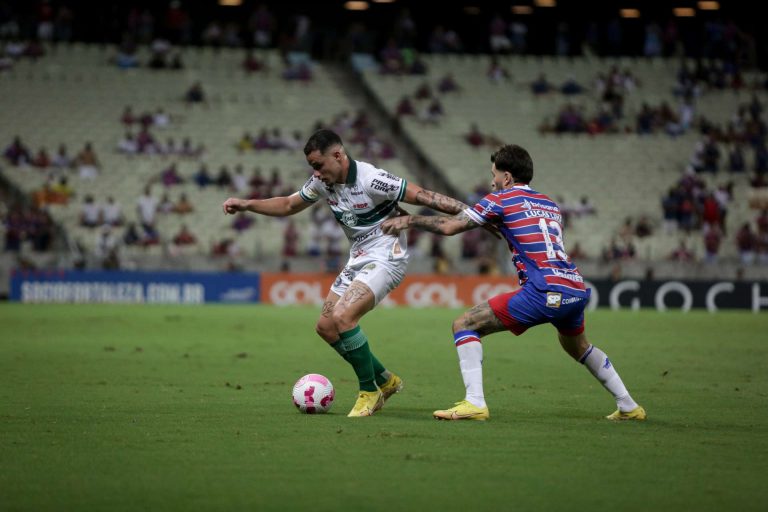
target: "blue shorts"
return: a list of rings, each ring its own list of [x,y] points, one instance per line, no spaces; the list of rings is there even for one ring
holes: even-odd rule
[[[488,302],[496,317],[512,332],[516,335],[520,335],[529,328],[540,324],[549,323],[556,327],[561,334],[568,336],[576,336],[584,332],[584,311],[589,301],[591,292],[588,288],[584,296],[551,291],[541,291],[531,286],[524,286],[518,290],[492,297]]]

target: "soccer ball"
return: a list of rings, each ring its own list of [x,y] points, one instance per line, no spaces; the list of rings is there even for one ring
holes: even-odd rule
[[[322,375],[316,374],[309,374],[300,378],[295,384],[293,388],[293,401],[296,407],[302,412],[308,414],[325,413],[331,408],[335,395],[335,391],[333,386],[329,379]]]

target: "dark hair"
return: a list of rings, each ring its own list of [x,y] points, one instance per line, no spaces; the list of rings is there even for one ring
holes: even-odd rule
[[[504,145],[491,155],[491,161],[499,171],[508,172],[512,175],[514,182],[529,184],[533,177],[533,162],[528,152],[523,148],[513,144],[509,145]]]
[[[320,129],[311,136],[304,147],[304,154],[307,155],[318,149],[322,155],[331,147],[335,145],[343,145],[341,138],[334,131],[327,129]]]

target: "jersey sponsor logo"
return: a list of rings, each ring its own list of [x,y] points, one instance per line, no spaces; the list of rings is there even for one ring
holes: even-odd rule
[[[557,206],[549,205],[533,201],[529,201],[526,197],[520,207],[527,210],[536,209],[546,210],[554,212],[559,212],[559,208]]]
[[[380,180],[374,179],[371,183],[371,187],[376,190],[384,192],[391,192],[399,189],[400,185],[398,184],[390,184]]]
[[[352,239],[354,243],[359,243],[369,238],[378,233],[380,233],[380,230],[378,226],[376,228],[364,234],[360,235],[357,236]]]
[[[559,269],[553,268],[549,268],[554,276],[575,282],[583,283],[583,278],[581,275],[571,272],[567,272]]]
[[[484,206],[480,214],[484,217],[488,216],[493,210],[495,205],[494,203],[488,203],[488,204]]]
[[[359,195],[363,195],[364,193],[364,192],[356,187],[350,193],[350,195],[356,196]]]
[[[364,209],[369,207],[368,203],[355,203],[357,204],[353,204],[353,208],[358,209]]]
[[[379,176],[386,178],[392,181],[399,181],[399,178],[387,172],[379,172],[378,175]]]
[[[357,225],[358,219],[356,215],[350,211],[346,211],[342,216],[341,220],[345,225],[349,227],[353,227]]]
[[[565,305],[581,301],[584,299],[581,297],[569,297],[571,298],[562,299],[561,304]]]
[[[562,294],[554,292],[547,292],[546,306],[550,308],[559,308],[561,304],[562,300]]]
[[[338,206],[339,203],[336,201],[332,199],[327,199],[327,203],[331,206]]]

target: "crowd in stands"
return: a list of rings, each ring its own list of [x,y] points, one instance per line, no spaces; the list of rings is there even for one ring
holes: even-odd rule
[[[4,226],[4,251],[16,253],[21,252],[23,243],[28,242],[32,251],[41,252],[51,249],[54,236],[55,225],[49,213],[46,209],[35,206],[24,206],[20,204],[12,204],[6,208],[4,201],[0,203],[4,207],[0,209],[0,217]]]
[[[753,222],[742,225],[732,234],[726,222],[729,202],[734,201],[731,182],[709,191],[697,175],[703,172],[718,173],[726,165],[732,173],[753,171],[755,187],[767,186],[768,156],[763,108],[756,96],[724,127],[714,125],[695,113],[695,99],[709,91],[747,88],[741,70],[745,40],[724,25],[722,44],[711,44],[710,56],[719,60],[698,59],[695,68],[681,67],[672,95],[680,103],[674,108],[671,101],[643,105],[632,122],[624,111],[625,98],[642,86],[629,70],[610,69],[598,75],[590,88],[572,78],[554,85],[543,74],[527,84],[534,98],[560,94],[568,100],[575,95],[593,95],[597,110],[589,112],[569,102],[563,106],[555,121],[543,123],[542,132],[670,134],[676,136],[696,126],[702,133],[702,142],[695,148],[689,170],[662,200],[663,231],[670,234],[702,231],[707,261],[715,262],[725,234],[734,235],[743,262],[768,260],[768,213],[763,209]],[[114,198],[82,197],[79,224],[94,231],[96,252],[109,269],[119,265],[117,255],[120,245],[152,246],[169,240],[175,246],[194,246],[200,244],[192,228],[185,224],[175,234],[158,233],[157,215],[190,215],[195,208],[184,193],[174,194],[174,185],[193,182],[200,188],[214,186],[245,197],[260,198],[292,192],[296,188],[284,182],[279,169],[273,169],[267,178],[257,166],[248,177],[240,164],[231,169],[224,164],[212,175],[203,161],[192,176],[183,176],[174,160],[158,171],[136,202],[136,214],[126,216]],[[265,62],[251,49],[281,46],[284,66],[281,76],[288,80],[312,80],[312,61],[288,56],[290,51],[307,51],[313,25],[306,16],[297,19],[288,38],[278,37],[278,20],[266,5],[259,5],[243,23],[210,20],[197,37],[183,5],[172,1],[165,19],[167,36],[157,37],[159,21],[150,8],[137,7],[130,10],[127,36],[119,44],[112,63],[120,67],[181,70],[185,65],[177,45],[200,41],[209,46],[246,47],[242,68],[247,73],[270,72]],[[22,241],[30,239],[36,251],[50,248],[53,225],[47,206],[66,203],[76,196],[69,180],[75,172],[81,179],[98,179],[103,167],[92,145],[86,142],[73,158],[63,143],[52,156],[44,146],[32,151],[18,136],[2,152],[6,163],[13,167],[30,166],[51,172],[48,181],[32,196],[32,206],[11,208],[3,214],[6,250],[18,251]],[[206,150],[202,142],[176,137],[157,137],[155,131],[177,126],[180,117],[167,113],[162,106],[136,115],[128,105],[120,118],[127,131],[115,146],[124,155],[165,155],[177,158],[200,158]],[[376,51],[382,74],[426,75],[428,70],[418,47],[420,31],[415,20],[404,10],[383,46]],[[35,38],[19,40],[20,29],[7,31],[11,38],[0,56],[0,68],[23,58],[38,58],[45,54],[45,41],[71,39],[73,13],[67,7],[51,8],[41,17]],[[311,130],[324,126],[334,129],[355,149],[352,156],[372,160],[394,158],[394,144],[380,137],[364,112],[341,112],[326,124],[319,120]],[[282,256],[287,260],[303,252],[338,259],[344,245],[336,221],[313,208],[312,232],[303,250],[298,227],[289,220],[284,224]],[[412,116],[426,124],[438,124],[445,114],[440,95],[461,93],[461,88],[450,73],[433,83],[425,80],[411,95],[404,96],[396,109],[398,117]],[[487,47],[494,54],[521,54],[529,51],[528,28],[521,19],[494,15],[489,22]],[[239,153],[301,149],[307,133],[271,126],[245,133],[235,145]],[[657,230],[650,218],[627,219],[600,256],[606,261],[637,258],[635,241]],[[242,253],[236,235],[252,228],[257,219],[240,214],[232,219],[231,232],[211,244],[210,254],[232,257]],[[432,27],[425,50],[435,53],[458,53],[467,49],[458,32],[444,24]],[[642,52],[649,57],[669,53],[676,45],[673,28],[648,25]],[[463,234],[461,258],[477,260],[485,273],[495,271],[488,260],[481,229]],[[472,124],[465,141],[474,147],[497,147],[504,141]],[[431,237],[428,246],[437,272],[446,272],[452,266],[439,237]],[[557,54],[569,55],[577,52],[568,24],[560,24],[555,47]],[[562,204],[565,222],[596,211],[586,197],[575,205]],[[487,77],[499,85],[513,81],[511,73],[495,58],[491,58]],[[188,104],[207,103],[202,83],[194,82],[182,97]],[[670,257],[684,260],[693,254],[683,243]],[[585,43],[597,53],[602,52],[588,30]],[[139,61],[139,45],[149,45],[149,58]],[[581,247],[574,244],[571,257],[582,257]],[[427,234],[413,232],[412,244]],[[726,160],[721,148],[728,145]]]
[[[24,167],[31,166],[44,171],[50,171],[51,182],[55,178],[60,177],[67,172],[72,170],[76,171],[81,179],[95,179],[100,172],[101,165],[91,142],[86,142],[83,147],[74,158],[69,156],[66,145],[60,144],[56,154],[51,158],[46,147],[40,147],[34,156],[20,136],[16,136],[3,152],[4,161],[14,167]]]

